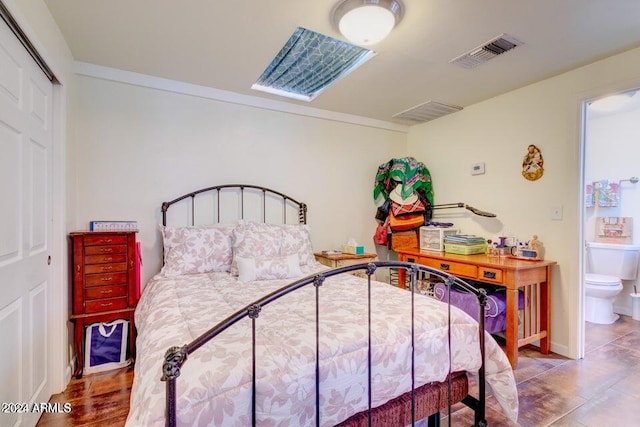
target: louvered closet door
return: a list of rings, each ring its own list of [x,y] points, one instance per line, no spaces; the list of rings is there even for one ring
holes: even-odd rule
[[[48,306],[49,278],[48,258],[50,251],[51,209],[52,84],[44,75],[4,22],[0,19],[0,347],[0,402],[21,405],[11,407],[4,405],[0,414],[0,426],[22,425],[34,426],[40,414],[32,411],[33,403],[47,402],[50,396],[47,367],[48,363],[47,326],[50,311]]]

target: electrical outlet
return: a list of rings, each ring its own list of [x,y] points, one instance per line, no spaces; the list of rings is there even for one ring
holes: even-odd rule
[[[550,207],[550,216],[551,220],[562,220],[563,218],[563,207],[561,206],[554,206]]]

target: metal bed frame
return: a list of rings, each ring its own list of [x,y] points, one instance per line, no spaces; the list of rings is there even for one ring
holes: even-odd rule
[[[162,380],[166,382],[166,426],[176,426],[176,382],[182,367],[190,355],[229,327],[245,318],[249,318],[252,328],[252,425],[256,426],[256,324],[259,320],[260,312],[272,302],[290,293],[307,286],[315,286],[316,340],[315,385],[316,396],[315,402],[316,425],[320,426],[320,364],[319,351],[320,293],[324,282],[328,277],[360,270],[364,270],[367,276],[368,308],[368,331],[369,335],[368,354],[368,406],[367,417],[369,427],[372,421],[371,392],[371,286],[372,276],[377,269],[386,268],[392,270],[405,269],[410,273],[411,289],[411,374],[412,382],[410,394],[411,402],[411,423],[415,425],[415,410],[414,309],[418,273],[426,273],[442,280],[450,291],[452,286],[477,296],[479,315],[479,343],[481,359],[481,366],[478,372],[478,398],[468,395],[461,401],[474,411],[474,426],[486,426],[485,412],[486,408],[484,314],[487,295],[484,289],[477,289],[460,279],[447,273],[419,264],[395,261],[379,261],[371,263],[346,266],[305,277],[263,297],[231,315],[188,344],[169,348],[165,355]],[[234,189],[240,192],[241,208],[241,217],[244,217],[244,192],[246,188],[262,191],[263,201],[269,196],[282,197],[283,209],[283,223],[286,223],[286,205],[291,204],[297,208],[299,223],[306,223],[307,205],[279,192],[263,187],[251,185],[221,185],[207,188],[186,194],[169,202],[162,203],[163,226],[167,224],[166,212],[170,206],[185,199],[191,198],[191,206],[192,212],[191,225],[194,225],[195,196],[216,190],[219,203],[219,192],[224,189]],[[448,415],[451,416],[452,395],[451,372],[450,364],[447,388],[448,404]],[[440,414],[436,412],[428,417],[428,426],[439,426]],[[451,358],[451,330],[449,326],[448,334],[449,358]],[[449,303],[448,308],[448,325],[451,320],[451,307]],[[217,223],[220,218],[220,207],[218,202],[217,212]],[[267,207],[264,201],[263,209]],[[263,213],[263,219],[267,216]]]

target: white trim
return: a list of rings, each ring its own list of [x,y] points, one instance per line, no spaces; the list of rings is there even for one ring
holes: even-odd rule
[[[286,102],[267,99],[183,82],[87,63],[74,61],[74,72],[80,75],[160,90],[242,105],[328,120],[348,123],[387,130],[405,133],[409,132],[409,126],[394,123],[360,116],[292,104]]]

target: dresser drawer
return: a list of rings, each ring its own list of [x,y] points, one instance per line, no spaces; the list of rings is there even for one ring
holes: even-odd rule
[[[103,264],[85,265],[85,273],[89,274],[96,273],[103,273],[112,272],[127,271],[127,263],[113,263],[109,264]]]
[[[119,254],[115,255],[95,255],[85,256],[84,260],[86,264],[92,264],[115,263],[121,263],[126,262],[126,254]]]
[[[329,259],[322,257],[316,257],[316,261],[317,261],[322,264],[329,267],[334,268],[337,266],[337,261]]]
[[[127,296],[127,285],[120,285],[118,286],[97,286],[93,287],[85,288],[85,299],[90,300],[105,298],[112,298],[124,296]]]
[[[476,278],[477,272],[478,271],[476,266],[467,264],[453,262],[428,258],[421,258],[419,259],[419,263],[457,276],[462,276],[472,278]]]
[[[110,245],[108,246],[88,246],[84,248],[84,254],[87,255],[114,254],[125,254],[127,249],[126,245]]]
[[[108,274],[96,274],[86,275],[85,280],[85,287],[126,284],[128,283],[128,277],[127,273],[110,273]]]
[[[127,240],[126,236],[122,235],[116,235],[112,236],[108,235],[90,236],[84,236],[84,246],[107,245],[126,245]]]
[[[337,267],[342,267],[371,262],[375,260],[375,258],[361,258],[359,259],[350,259],[338,260],[336,266]]]
[[[490,268],[484,267],[478,267],[478,280],[486,282],[502,283],[503,279],[503,271],[499,269]]]
[[[111,298],[92,300],[85,301],[85,313],[95,313],[114,310],[122,309],[128,307],[128,301],[127,297],[120,297],[118,298]]]

